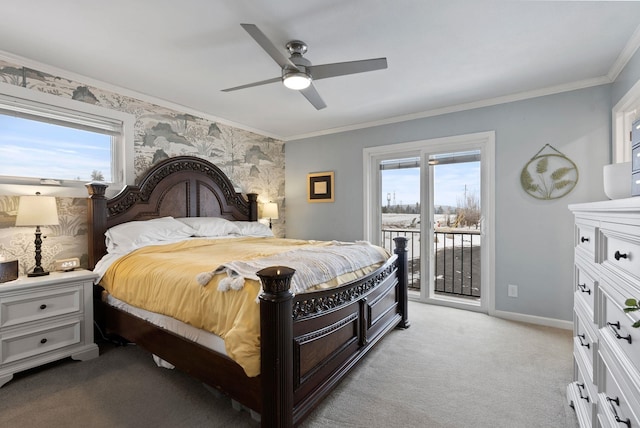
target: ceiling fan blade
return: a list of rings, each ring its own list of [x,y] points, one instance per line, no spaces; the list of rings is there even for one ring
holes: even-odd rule
[[[267,37],[255,24],[240,24],[251,36],[271,57],[282,68],[289,67],[293,67],[297,69],[297,66],[286,57]]]
[[[263,85],[282,81],[282,77],[276,77],[278,78],[274,78],[261,81],[234,87],[221,90],[223,92],[227,92],[248,88]]]
[[[313,65],[309,67],[312,77],[314,80],[351,74],[373,71],[387,68],[387,62],[386,58],[378,58],[376,59],[372,59],[346,62],[318,65]]]
[[[326,105],[315,88],[313,84],[305,89],[299,90],[302,94],[318,111],[326,107]]]

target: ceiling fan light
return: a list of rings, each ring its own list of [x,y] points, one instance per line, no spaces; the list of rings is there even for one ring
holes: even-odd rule
[[[286,74],[283,78],[283,82],[286,87],[290,89],[296,90],[300,90],[305,89],[310,86],[311,82],[311,78],[306,74],[302,72],[293,72]]]

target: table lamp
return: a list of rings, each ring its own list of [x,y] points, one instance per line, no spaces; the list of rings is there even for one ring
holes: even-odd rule
[[[41,247],[42,243],[40,226],[54,225],[58,225],[58,216],[55,196],[43,196],[37,191],[35,196],[20,196],[19,205],[16,221],[16,226],[36,226],[35,237],[35,266],[32,272],[28,273],[28,277],[42,276],[50,274],[41,267]]]
[[[278,219],[278,207],[277,203],[270,202],[264,204],[262,214],[263,218],[269,218],[269,224],[270,230],[272,227],[272,219]]]

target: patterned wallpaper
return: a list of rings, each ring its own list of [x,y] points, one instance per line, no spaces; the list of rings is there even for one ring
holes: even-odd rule
[[[284,236],[284,142],[136,99],[7,62],[0,61],[0,82],[11,84],[132,114],[136,117],[134,134],[135,174],[137,178],[152,165],[165,158],[181,155],[192,155],[206,159],[220,167],[229,177],[238,191],[259,193],[259,202],[279,202],[279,219],[273,222],[274,233],[278,236]],[[86,266],[87,251],[86,230],[86,200],[82,198],[70,198],[58,197],[57,201],[59,214],[59,226],[43,227],[42,265],[46,270],[50,269],[54,260],[71,257],[81,257],[82,266]],[[15,217],[17,212],[19,196],[0,195],[0,255],[7,260],[19,260],[20,274],[24,274],[35,266],[34,251],[35,228],[15,227]]]

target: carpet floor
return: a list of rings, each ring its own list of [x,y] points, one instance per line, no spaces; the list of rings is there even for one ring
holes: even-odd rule
[[[302,428],[339,427],[417,427],[440,428],[476,427],[485,428],[576,428],[577,420],[565,397],[566,386],[572,379],[572,335],[570,331],[510,321],[468,311],[409,302],[410,329],[392,331],[302,424]],[[239,427],[259,427],[247,412],[234,410],[228,398],[213,392],[180,371],[157,368],[149,353],[133,345],[118,348],[103,341],[99,358],[81,363],[68,359],[14,375],[13,380],[0,389],[0,426],[28,428],[121,427]]]

